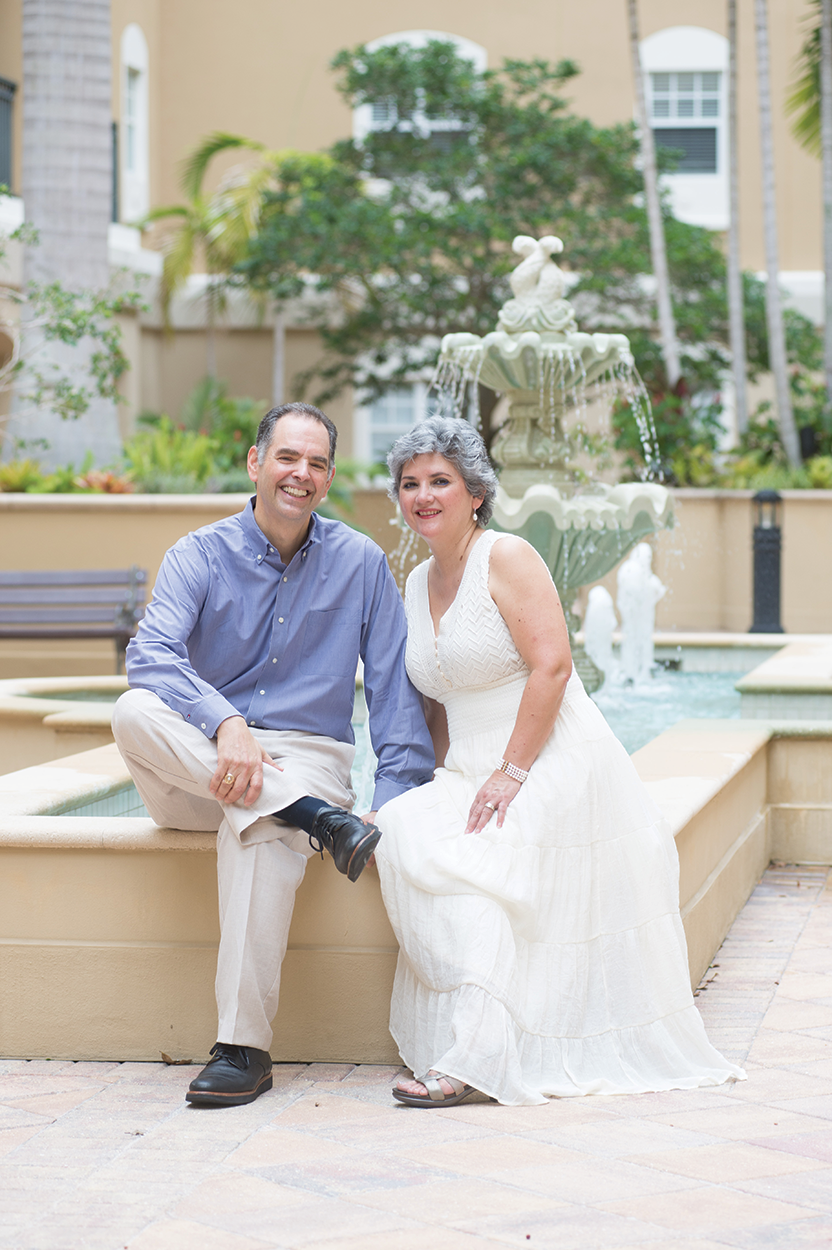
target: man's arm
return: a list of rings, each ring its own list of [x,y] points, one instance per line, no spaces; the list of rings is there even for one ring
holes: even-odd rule
[[[130,687],[148,689],[207,737],[218,741],[218,765],[210,784],[210,792],[221,802],[232,803],[244,797],[247,807],[256,802],[262,788],[262,768],[265,761],[276,767],[254,738],[238,710],[195,671],[189,657],[188,642],[210,591],[210,574],[208,564],[196,541],[191,536],[167,552],[154,586],[152,599],[137,634],[127,648],[126,667]],[[229,775],[234,779],[230,785],[224,781]]]
[[[434,768],[434,752],[425,721],[422,700],[408,679],[405,668],[406,622],[403,601],[382,552],[376,552],[376,566],[368,567],[365,594],[365,622],[362,640],[365,691],[369,712],[370,736],[378,760],[373,806],[375,811],[385,802],[403,792],[431,779]]]

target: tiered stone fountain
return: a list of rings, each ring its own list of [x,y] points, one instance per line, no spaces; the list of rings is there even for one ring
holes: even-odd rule
[[[497,329],[481,338],[465,332],[443,337],[436,385],[451,398],[456,414],[464,416],[470,392],[475,404],[478,381],[509,398],[509,413],[492,446],[492,457],[501,471],[492,527],[524,536],[543,556],[559,590],[572,636],[579,622],[570,609],[578,588],[604,576],[644,537],[672,524],[672,501],[665,487],[650,481],[613,485],[587,480],[577,467],[587,403],[599,399],[611,403],[616,393],[626,396],[639,422],[648,467],[656,458],[649,401],[636,372],[628,340],[623,334],[589,334],[578,331],[573,305],[564,297],[565,275],[551,258],[564,247],[558,238],[518,236],[512,248],[524,258],[509,278],[513,296],[501,309]],[[573,643],[574,661],[588,690],[597,689],[604,677],[584,652]]]

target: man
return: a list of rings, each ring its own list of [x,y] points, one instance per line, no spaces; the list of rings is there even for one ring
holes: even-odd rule
[[[257,493],[245,511],[185,536],[165,556],[146,615],[126,654],[130,690],[117,702],[113,725],[116,740],[152,818],[160,825],[184,829],[217,829],[221,937],[216,980],[219,1026],[212,1059],[190,1086],[186,1100],[199,1105],[236,1105],[252,1101],[271,1086],[271,1031],[295,894],[310,855],[326,846],[339,869],[355,881],[382,834],[371,822],[380,804],[431,777],[433,754],[419,698],[404,671],[405,624],[402,601],[380,548],[353,529],[314,514],[334,478],[335,426],[318,408],[294,402],[272,410],[263,420],[247,463]],[[354,799],[349,776],[355,745],[350,724],[358,656],[362,657],[372,740],[378,759],[373,809],[364,822],[349,812]]]

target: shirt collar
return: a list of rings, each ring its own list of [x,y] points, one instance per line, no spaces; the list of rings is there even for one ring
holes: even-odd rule
[[[257,523],[255,516],[256,495],[251,497],[249,504],[239,516],[240,522],[250,548],[255,555],[265,559],[270,550],[275,550]],[[321,543],[322,531],[318,523],[317,513],[311,513],[308,535],[300,550],[306,552],[313,544]]]

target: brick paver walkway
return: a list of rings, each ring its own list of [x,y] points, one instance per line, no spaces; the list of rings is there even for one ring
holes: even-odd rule
[[[729,1247],[829,1250],[832,1241],[832,876],[827,869],[771,868],[737,920],[697,1000],[715,1044],[748,1068],[748,1081],[718,1089],[624,1097],[553,1101],[544,1107],[504,1109],[488,1102],[426,1112],[395,1106],[388,1093],[395,1069],[347,1065],[280,1065],[273,1090],[251,1106],[215,1111],[188,1108],[182,1092],[197,1068],[138,1064],[3,1061],[0,1065],[0,1242],[4,1250],[319,1250],[461,1250],[512,1246],[571,1249],[712,1250]]]

